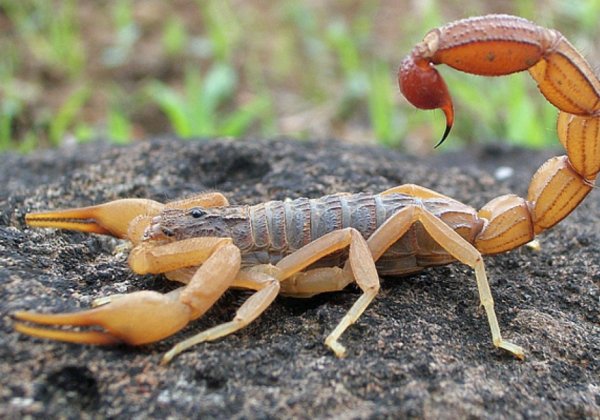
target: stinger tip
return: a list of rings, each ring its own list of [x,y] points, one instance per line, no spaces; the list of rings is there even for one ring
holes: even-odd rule
[[[449,134],[451,130],[452,126],[450,125],[446,125],[446,127],[442,137],[439,141],[434,147],[435,148],[437,148],[445,141]]]
[[[434,147],[435,148],[439,147],[447,138],[453,126],[454,120],[454,111],[452,101],[448,100],[445,104],[440,107],[444,113],[446,117],[446,126],[445,130],[441,139]]]

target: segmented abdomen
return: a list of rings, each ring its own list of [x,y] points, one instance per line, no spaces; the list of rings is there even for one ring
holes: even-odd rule
[[[471,243],[480,229],[482,222],[478,219],[473,209],[453,200],[440,198],[420,199],[402,194],[377,195],[362,193],[360,194],[338,194],[315,199],[302,198],[288,201],[273,201],[249,207],[246,228],[232,235],[235,243],[242,249],[244,265],[275,263],[285,256],[324,235],[332,231],[350,227],[357,229],[365,238],[369,238],[386,220],[401,209],[411,205],[422,206],[443,220]],[[381,275],[403,274],[418,271],[427,266],[446,264],[454,259],[431,239],[420,224],[417,223],[375,263]],[[343,264],[347,256],[347,251],[333,254],[321,260],[314,266],[330,266]]]

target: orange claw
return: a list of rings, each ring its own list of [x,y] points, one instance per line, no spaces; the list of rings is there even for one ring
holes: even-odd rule
[[[31,326],[19,322],[15,323],[15,329],[20,332],[37,337],[75,343],[101,345],[124,343],[131,345],[141,345],[161,340],[175,333],[184,327],[189,322],[192,311],[189,306],[179,301],[177,293],[164,295],[153,291],[141,291],[122,296],[114,297],[109,303],[90,310],[75,313],[49,314],[21,311],[13,314],[17,320],[32,323],[37,325]],[[89,326],[102,327],[104,331],[93,330],[83,331],[75,331],[43,328],[38,325],[65,326]]]
[[[28,225],[36,227],[47,227],[67,229],[86,232],[110,235],[121,238],[128,238],[128,231],[132,220],[141,215],[155,216],[160,212],[164,205],[153,200],[141,199],[120,199],[100,205],[70,209],[36,213],[29,213],[25,216],[25,220]]]

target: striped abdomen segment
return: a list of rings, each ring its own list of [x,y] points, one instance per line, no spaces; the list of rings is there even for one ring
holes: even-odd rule
[[[248,209],[248,216],[252,239],[242,244],[236,241],[242,250],[244,263],[248,265],[264,263],[275,263],[283,257],[322,236],[332,231],[350,227],[357,229],[365,238],[369,238],[387,219],[400,210],[411,205],[423,206],[449,224],[471,243],[481,227],[474,210],[453,200],[436,198],[423,200],[402,194],[377,195],[363,194],[338,194],[315,199],[302,198],[289,201],[274,201],[253,206]],[[453,260],[445,251],[431,240],[420,224],[417,223],[378,260],[377,267],[381,274],[402,274],[417,271],[424,267],[448,263]],[[339,265],[345,261],[345,253],[337,253],[318,262],[317,266],[326,266]]]

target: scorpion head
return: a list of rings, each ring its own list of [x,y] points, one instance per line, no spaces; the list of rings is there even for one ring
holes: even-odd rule
[[[180,240],[193,237],[222,237],[229,236],[227,219],[219,209],[211,208],[195,207],[190,209],[177,209],[169,208],[164,210],[157,216],[153,218],[151,223],[145,232],[144,239],[149,240]]]

